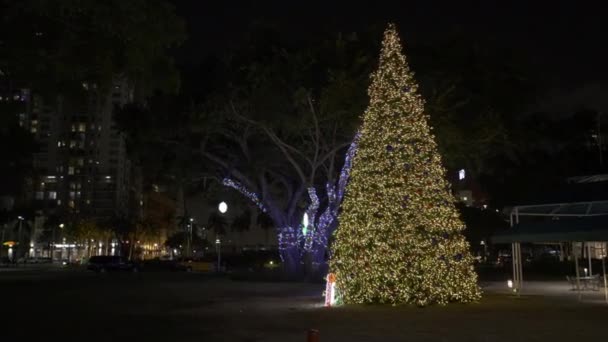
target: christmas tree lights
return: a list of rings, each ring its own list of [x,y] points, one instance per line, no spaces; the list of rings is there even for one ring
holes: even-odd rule
[[[363,117],[357,152],[354,156],[335,240],[330,268],[335,274],[339,293],[345,303],[409,303],[423,306],[436,303],[477,301],[480,294],[468,244],[462,234],[464,227],[454,202],[433,134],[424,110],[424,102],[417,90],[417,85],[406,61],[395,26],[391,24],[385,32],[378,70],[372,76],[372,82],[369,88],[370,103]]]

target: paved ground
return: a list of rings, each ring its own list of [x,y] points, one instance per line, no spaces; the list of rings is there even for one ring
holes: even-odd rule
[[[93,274],[74,270],[0,272],[0,322],[2,341],[33,341],[38,339],[71,341],[305,341],[305,330],[312,328],[320,329],[321,341],[550,341],[603,340],[605,320],[608,316],[608,305],[588,302],[578,303],[576,294],[565,289],[566,295],[526,295],[518,298],[505,294],[496,294],[505,288],[499,283],[493,284],[481,303],[468,305],[454,305],[421,309],[407,306],[351,306],[329,309],[320,307],[322,285],[286,283],[256,283],[236,282],[194,274],[178,273],[156,274]],[[601,293],[596,292],[583,298],[601,297]],[[530,283],[529,290],[541,285]]]

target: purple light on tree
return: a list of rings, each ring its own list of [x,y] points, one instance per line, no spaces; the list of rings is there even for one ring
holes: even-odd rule
[[[250,200],[264,212],[269,214],[277,226],[278,247],[282,261],[290,265],[301,266],[302,257],[306,254],[310,253],[313,265],[317,267],[326,263],[325,256],[328,246],[329,239],[337,224],[337,214],[342,201],[352,166],[352,160],[356,152],[360,133],[357,132],[346,153],[344,163],[337,181],[328,181],[325,185],[327,205],[320,215],[319,210],[321,201],[317,193],[317,189],[313,186],[306,188],[310,202],[305,211],[309,218],[309,222],[305,235],[300,228],[303,212],[290,215],[273,206],[273,202],[249,190],[240,182],[227,178],[222,181],[223,185],[233,188]]]

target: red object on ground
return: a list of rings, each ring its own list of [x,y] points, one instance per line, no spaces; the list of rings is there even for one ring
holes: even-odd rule
[[[311,329],[308,331],[307,338],[307,342],[318,342],[320,341],[319,336],[319,331],[315,329]]]

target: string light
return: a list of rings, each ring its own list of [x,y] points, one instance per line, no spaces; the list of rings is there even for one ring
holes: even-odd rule
[[[296,256],[300,258],[306,253],[310,253],[318,258],[313,258],[313,264],[323,263],[328,246],[328,240],[336,225],[338,212],[344,193],[352,165],[352,159],[356,152],[360,133],[358,132],[355,136],[347,151],[338,181],[331,181],[326,183],[327,201],[327,208],[319,215],[320,201],[315,187],[308,187],[308,192],[310,203],[306,210],[309,220],[309,225],[305,234],[303,229],[297,229],[290,225],[280,224],[277,229],[278,246],[281,258],[284,262],[285,255],[290,254],[290,258]],[[268,208],[257,194],[249,190],[241,183],[229,178],[224,178],[222,184],[238,191],[253,202],[264,212],[269,212]],[[290,222],[289,218],[281,217],[282,220],[274,221]],[[279,212],[275,209],[274,213]]]
[[[238,191],[246,197],[250,199],[262,212],[267,212],[266,208],[261,201],[258,195],[254,192],[249,191],[245,186],[240,183],[229,178],[223,178],[222,185],[230,187]]]
[[[344,303],[410,303],[422,306],[436,303],[443,304],[454,301],[467,302],[478,300],[480,293],[468,244],[462,234],[464,227],[455,205],[431,128],[424,110],[424,101],[418,93],[418,87],[406,61],[395,26],[391,24],[385,32],[378,70],[373,73],[369,91],[370,103],[364,114],[356,154],[352,155],[352,166],[333,247],[330,269],[336,274],[337,287]]]
[[[361,133],[357,132],[347,151],[342,169],[337,183],[331,182],[326,182],[327,202],[327,207],[319,217],[316,224],[316,232],[313,237],[313,243],[311,249],[312,254],[323,254],[318,257],[324,257],[328,244],[328,239],[331,235],[336,225],[339,207],[343,198],[345,186],[346,186],[352,165],[352,157],[355,155],[360,134]]]

